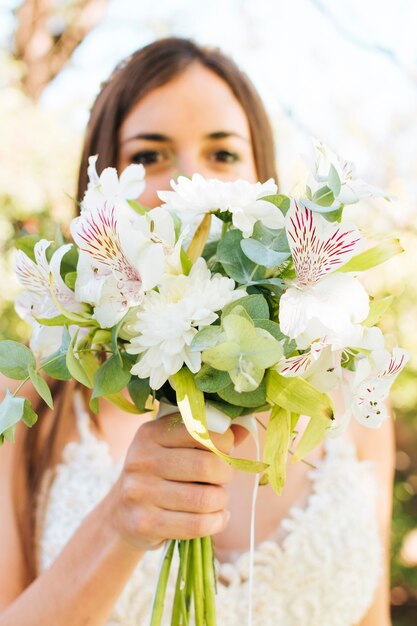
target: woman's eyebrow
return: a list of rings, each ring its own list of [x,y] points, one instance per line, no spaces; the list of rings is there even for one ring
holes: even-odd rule
[[[166,135],[159,133],[139,133],[122,141],[122,144],[126,143],[133,140],[142,139],[150,141],[161,142],[173,142],[173,139]],[[249,143],[249,139],[237,133],[229,131],[215,131],[204,136],[203,139],[213,139],[211,140],[227,138],[233,136],[237,137]]]

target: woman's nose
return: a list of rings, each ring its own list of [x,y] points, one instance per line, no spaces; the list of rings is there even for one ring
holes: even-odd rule
[[[209,168],[206,167],[199,155],[195,153],[190,151],[191,152],[185,152],[177,156],[177,170],[179,175],[190,177],[195,173],[199,173],[203,176],[209,176]]]

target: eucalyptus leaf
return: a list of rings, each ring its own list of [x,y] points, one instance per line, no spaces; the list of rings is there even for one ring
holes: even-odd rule
[[[252,319],[265,319],[269,318],[269,308],[266,299],[261,295],[255,294],[257,295],[247,295],[232,302],[225,306],[222,312],[222,320],[238,306],[243,307],[251,318]]]
[[[72,377],[79,382],[85,386],[89,388],[93,388],[93,383],[90,379],[81,363],[74,353],[74,348],[76,345],[78,334],[78,329],[73,336],[69,345],[66,357],[66,364],[69,371]]]
[[[145,405],[151,393],[151,389],[149,383],[149,378],[143,379],[139,378],[133,375],[127,386],[130,396],[137,409],[142,413],[143,413],[147,410]]]
[[[231,380],[228,372],[215,369],[207,364],[203,364],[200,370],[195,376],[195,383],[198,389],[207,393],[215,393],[231,384]]]
[[[261,199],[268,201],[272,203],[280,209],[284,215],[285,215],[290,207],[290,199],[288,196],[281,194],[276,194],[274,195],[266,196]]]
[[[208,348],[215,346],[222,334],[221,326],[210,325],[202,328],[193,338],[190,347],[190,351],[201,351]]]
[[[22,421],[24,422],[26,426],[31,427],[35,424],[38,418],[38,416],[34,410],[29,400],[25,399],[24,402],[24,409],[22,417]]]
[[[182,368],[181,370],[172,376],[176,389],[177,403],[187,430],[194,439],[238,469],[256,473],[263,471],[267,468],[267,464],[261,462],[231,457],[216,448],[210,437],[207,427],[205,412],[205,405],[204,394],[196,387],[193,374],[186,368]]]
[[[290,257],[290,252],[277,252],[254,239],[248,238],[246,239],[242,239],[241,243],[241,247],[244,253],[249,259],[258,264],[269,268],[273,268],[278,266]]]
[[[48,385],[39,372],[35,367],[29,365],[28,370],[29,375],[32,383],[37,392],[40,396],[51,409],[53,408],[53,402],[51,393]]]
[[[63,331],[61,346],[56,352],[42,360],[40,366],[47,375],[58,380],[71,380],[71,374],[68,369],[66,363],[66,356],[71,339],[68,329],[65,325]]]
[[[335,197],[333,191],[327,186],[323,186],[314,193],[313,196],[312,201],[320,206],[325,207],[330,207],[334,203]]]
[[[240,393],[234,390],[234,384],[230,384],[217,392],[218,396],[226,402],[233,405],[248,408],[260,407],[266,403],[266,389],[265,382],[262,380],[257,389],[249,392],[244,392]]]
[[[28,377],[28,366],[36,367],[36,362],[31,350],[22,344],[9,340],[0,341],[0,372],[12,379],[19,380],[23,380]]]
[[[0,404],[0,439],[1,444],[5,438],[13,442],[14,438],[14,430],[17,423],[23,418],[25,399],[20,397],[14,397],[8,388],[6,388],[6,395]]]
[[[330,167],[327,183],[328,181],[328,186],[333,193],[333,194],[335,198],[340,194],[341,186],[341,181],[338,173],[336,169],[332,163]]]
[[[114,354],[104,362],[96,371],[94,375],[94,387],[92,397],[92,399],[119,392],[127,386],[131,378],[130,369],[130,364],[123,361],[119,354]]]
[[[246,257],[240,245],[242,238],[242,233],[238,230],[229,230],[219,242],[216,255],[217,261],[221,263],[227,275],[239,283],[245,283],[252,280],[256,280],[265,277],[266,268],[258,265]]]

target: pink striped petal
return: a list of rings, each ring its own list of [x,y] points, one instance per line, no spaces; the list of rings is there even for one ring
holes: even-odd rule
[[[286,227],[288,242],[290,247],[297,276],[297,284],[301,287],[315,284],[322,278],[342,266],[355,254],[362,243],[362,239],[356,227],[344,224],[330,223],[321,216],[311,211],[301,204],[299,205],[293,198],[291,207],[286,216]]]
[[[82,215],[74,220],[71,225],[71,233],[80,250],[88,254],[96,261],[110,268],[121,280],[132,281],[141,283],[141,277],[135,268],[130,264],[123,251],[118,231],[117,217],[114,205],[106,203],[103,206]]]

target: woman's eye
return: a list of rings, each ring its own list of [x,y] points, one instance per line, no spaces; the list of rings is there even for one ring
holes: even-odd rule
[[[136,163],[146,165],[162,162],[163,156],[160,152],[152,150],[143,150],[133,155],[131,158],[132,163]]]
[[[226,163],[233,163],[239,160],[239,155],[233,152],[232,152],[225,150],[219,150],[214,153],[215,159],[215,160]]]

